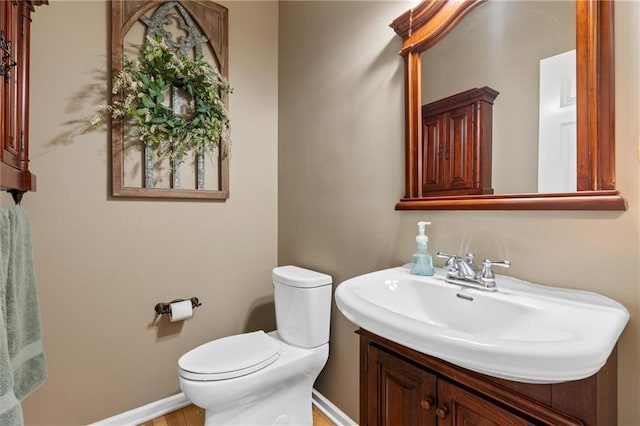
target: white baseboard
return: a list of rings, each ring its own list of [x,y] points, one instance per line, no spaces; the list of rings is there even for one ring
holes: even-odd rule
[[[143,406],[97,422],[88,426],[135,426],[140,424],[162,416],[168,413],[175,411],[188,405],[191,403],[182,392],[148,404]]]
[[[341,410],[314,388],[312,391],[312,404],[319,410],[337,426],[358,426],[358,424],[354,421]]]
[[[182,392],[174,395],[148,404],[143,406],[94,423],[88,426],[135,426],[159,417],[184,407],[191,403]],[[327,399],[314,388],[312,391],[312,403],[319,410],[337,426],[357,426],[357,424],[342,411]]]

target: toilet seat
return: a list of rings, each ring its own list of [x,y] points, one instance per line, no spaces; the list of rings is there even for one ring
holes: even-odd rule
[[[180,376],[186,379],[200,381],[209,381],[226,380],[250,374],[260,370],[270,365],[280,357],[282,350],[281,344],[276,340],[268,336],[262,331],[253,332],[225,337],[202,345],[184,354],[178,361]]]

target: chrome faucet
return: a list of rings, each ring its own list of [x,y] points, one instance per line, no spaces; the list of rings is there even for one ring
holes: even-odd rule
[[[484,260],[482,268],[478,268],[474,263],[475,256],[471,253],[467,253],[464,258],[456,255],[452,255],[439,251],[435,254],[439,257],[447,259],[445,263],[447,270],[446,282],[488,291],[497,291],[495,280],[495,275],[492,269],[492,266],[510,267],[510,263],[508,260],[498,261]]]

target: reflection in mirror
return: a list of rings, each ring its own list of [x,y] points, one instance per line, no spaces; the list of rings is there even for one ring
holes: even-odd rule
[[[558,112],[563,78],[553,69],[545,80],[554,90],[542,92],[552,99],[548,102],[541,101],[541,68],[552,66],[558,61],[547,59],[568,51],[575,51],[575,3],[567,1],[489,1],[474,9],[444,38],[421,54],[422,105],[476,87],[490,86],[501,93],[493,105],[493,135],[492,184],[496,194],[548,192],[576,192],[575,113],[575,52],[573,57],[572,76],[563,79],[573,85],[573,90],[565,91],[565,95],[573,93],[573,110],[559,118],[552,112]],[[560,145],[555,135],[567,135],[571,142]],[[551,130],[544,130],[549,122],[555,125]],[[545,106],[551,102],[555,103],[551,109]],[[545,114],[539,115],[541,107]]]
[[[539,129],[538,136],[538,192],[571,192],[577,190],[577,104],[576,81],[576,50],[572,50],[542,59],[540,63]]]

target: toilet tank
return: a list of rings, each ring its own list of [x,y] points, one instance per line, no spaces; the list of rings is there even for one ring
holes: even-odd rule
[[[308,348],[314,348],[329,342],[330,317],[332,288],[332,276],[295,266],[281,266],[273,269],[273,278],[276,318],[278,333],[285,342],[297,347]]]

